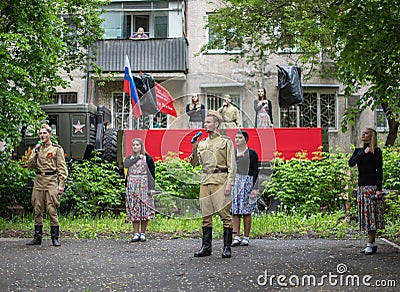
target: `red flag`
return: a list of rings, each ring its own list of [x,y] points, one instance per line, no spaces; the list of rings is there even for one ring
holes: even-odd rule
[[[125,59],[124,82],[124,92],[129,94],[131,97],[133,111],[135,119],[137,119],[142,115],[142,111],[140,105],[139,96],[138,98],[137,92],[136,85],[134,81],[130,67],[128,56],[126,54]]]
[[[157,83],[155,83],[156,92],[157,106],[160,111],[164,113],[172,115],[176,117],[177,117],[176,109],[174,107],[173,102],[176,102],[175,101],[168,91],[168,90],[164,88],[164,87]]]

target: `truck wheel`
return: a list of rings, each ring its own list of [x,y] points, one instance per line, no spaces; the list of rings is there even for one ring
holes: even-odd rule
[[[110,162],[117,162],[117,131],[119,131],[115,128],[110,128],[105,131],[103,138],[103,149],[104,147],[103,159],[104,159]]]

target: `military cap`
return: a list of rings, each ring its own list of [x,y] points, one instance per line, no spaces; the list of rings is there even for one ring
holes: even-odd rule
[[[207,116],[215,116],[219,121],[219,123],[223,122],[223,119],[221,114],[217,111],[213,110],[210,110],[207,112]]]

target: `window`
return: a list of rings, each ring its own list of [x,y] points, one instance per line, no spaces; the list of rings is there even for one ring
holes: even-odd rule
[[[375,108],[374,115],[374,119],[375,129],[379,132],[387,132],[389,129],[388,122],[384,111],[381,105],[379,105]]]
[[[330,130],[337,130],[337,98],[336,93],[332,92],[331,93],[315,92],[303,92],[304,101],[302,106],[293,106],[286,108],[280,108],[280,127],[319,127],[326,128]]]
[[[240,53],[241,49],[240,40],[235,39],[236,34],[234,30],[231,30],[230,33],[231,36],[229,40],[225,38],[221,38],[218,34],[213,28],[212,14],[209,14],[208,17],[209,24],[209,28],[207,30],[207,36],[208,42],[212,47],[213,48],[208,50],[208,53]]]
[[[182,37],[183,33],[182,17],[183,5],[181,1],[133,1],[131,2],[118,2],[112,3],[106,6],[102,7],[105,11],[102,15],[104,21],[101,25],[105,32],[104,39],[127,39],[136,32],[139,27],[143,27],[147,35],[152,38]]]
[[[233,105],[237,105],[240,109],[240,94],[234,93],[224,92],[226,93],[218,92],[207,92],[206,97],[206,102],[205,106],[207,110],[216,110],[222,106],[224,101],[222,97],[226,94],[228,94],[231,96]]]
[[[157,38],[167,38],[168,36],[168,15],[166,14],[163,15],[161,14],[154,16],[154,37]]]
[[[119,129],[144,129],[163,128],[167,128],[168,124],[168,118],[167,114],[162,113],[158,112],[154,115],[146,116],[142,116],[137,119],[138,120],[134,119],[131,106],[130,96],[127,94],[125,94],[125,99],[122,92],[113,93],[112,118],[112,127]],[[122,105],[124,99],[124,107]]]
[[[123,94],[124,93],[113,93],[112,116],[112,126],[113,128],[122,129],[132,129],[133,120],[132,117],[132,113],[129,95],[125,94],[125,98]]]
[[[51,99],[53,104],[76,104],[77,102],[77,93],[75,92],[71,92],[73,93],[57,93],[51,96],[50,99]]]

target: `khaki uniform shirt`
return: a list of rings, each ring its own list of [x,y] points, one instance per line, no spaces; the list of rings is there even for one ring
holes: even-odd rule
[[[199,142],[197,149],[190,157],[190,163],[194,166],[201,164],[203,172],[201,179],[201,184],[223,184],[225,183],[233,185],[236,173],[236,162],[234,154],[233,142],[228,137],[224,137],[217,133],[209,134],[209,137]],[[215,169],[225,170],[222,172],[214,172]]]
[[[68,171],[65,160],[63,148],[60,145],[49,142],[40,147],[38,152],[33,151],[28,161],[28,167],[32,169],[36,169],[37,172],[34,183],[34,188],[38,190],[45,190],[57,188],[56,186],[65,187],[66,180],[68,175]],[[50,173],[58,173],[58,181],[57,179],[57,175],[50,175]]]
[[[219,108],[217,111],[221,113],[222,117],[224,120],[224,122],[228,123],[232,122],[236,124],[237,127],[241,127],[241,122],[240,115],[238,110],[235,106],[231,105],[227,106],[224,106]]]

